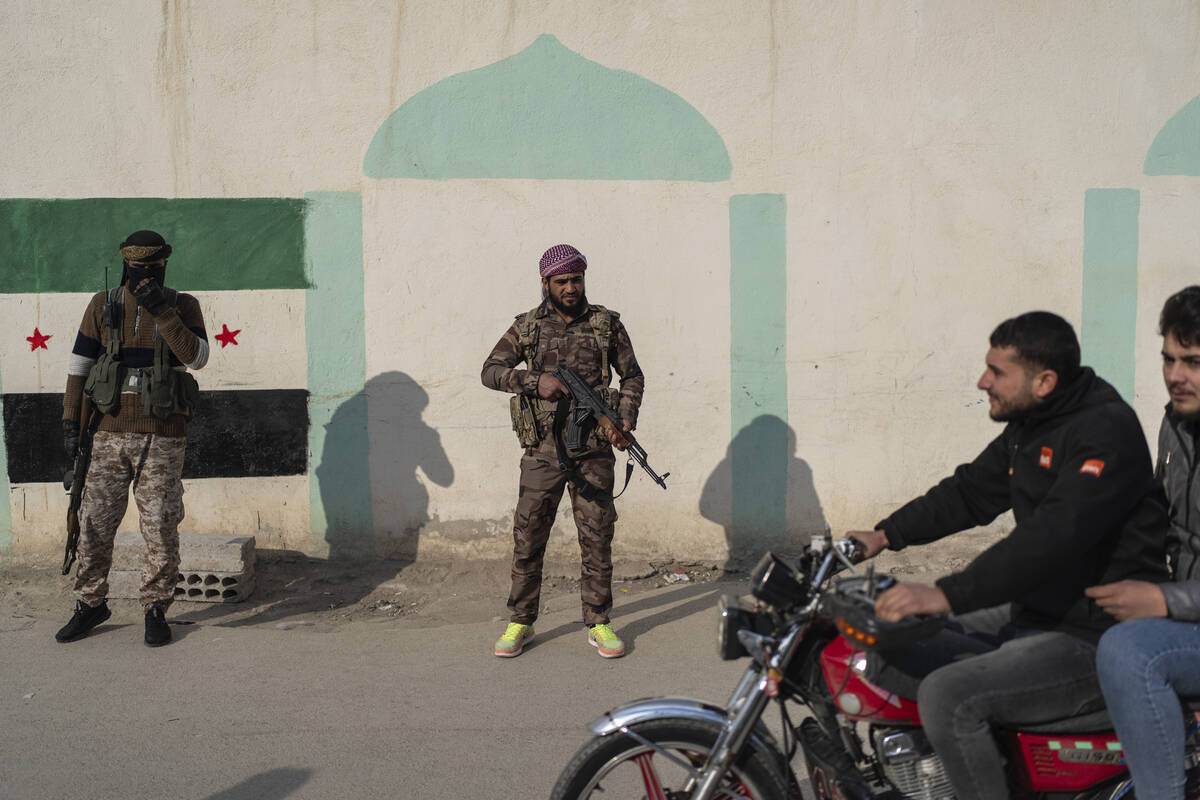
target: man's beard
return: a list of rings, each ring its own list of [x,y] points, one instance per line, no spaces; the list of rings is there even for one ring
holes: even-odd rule
[[[995,409],[989,408],[989,417],[998,422],[1012,422],[1024,419],[1036,405],[1033,396],[1022,396],[1012,401],[1003,402]]]
[[[583,310],[587,308],[587,302],[586,295],[581,293],[576,303],[570,307],[566,306],[557,298],[551,293],[548,298],[553,308],[560,312],[565,316],[570,317],[578,316]]]

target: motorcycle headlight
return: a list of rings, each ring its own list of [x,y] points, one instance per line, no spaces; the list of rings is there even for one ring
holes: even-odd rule
[[[749,655],[739,640],[737,634],[739,629],[754,628],[753,613],[741,607],[737,597],[733,595],[723,595],[720,599],[718,609],[717,649],[719,657],[723,660],[735,660]]]
[[[751,595],[778,609],[788,609],[804,601],[805,593],[803,587],[797,579],[795,571],[787,564],[772,553],[768,552],[762,558],[751,573]]]

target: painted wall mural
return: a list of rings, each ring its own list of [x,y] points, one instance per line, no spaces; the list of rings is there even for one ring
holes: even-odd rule
[[[61,384],[66,383],[65,360],[90,293],[104,289],[104,264],[110,265],[109,282],[115,284],[121,273],[115,244],[129,231],[144,227],[161,231],[175,249],[168,267],[168,285],[197,295],[221,352],[201,374],[200,406],[190,428],[183,478],[254,478],[309,474],[310,452],[320,461],[334,394],[363,389],[363,317],[344,302],[356,292],[361,310],[361,214],[357,195],[315,193],[305,198],[193,199],[0,199],[0,307],[11,326],[39,320],[29,341],[33,350],[62,347],[55,355],[61,367],[46,374],[37,358],[5,358],[2,365],[4,473],[0,478],[5,497],[11,484],[58,483],[66,466],[61,444]],[[327,493],[339,493],[361,502],[364,494],[350,472],[326,477]],[[366,423],[362,417],[341,417],[334,433],[351,436]],[[0,546],[11,542],[11,520],[0,519]],[[314,519],[322,519],[320,490],[313,489]],[[323,428],[315,434],[311,423],[319,421]],[[323,543],[325,530],[312,533]]]
[[[726,181],[731,175],[731,161],[719,133],[697,110],[678,95],[631,72],[604,67],[569,50],[555,37],[545,33],[524,50],[497,63],[449,77],[414,95],[391,114],[374,136],[364,160],[364,173],[371,178],[461,179],[468,178]]]
[[[492,65],[443,79],[404,102],[377,131],[364,160],[364,172],[372,178],[726,181],[733,169],[724,142],[714,127],[682,97],[631,72],[606,68],[567,49],[548,33],[517,54]],[[786,310],[787,306],[786,201],[782,194],[733,195],[729,208],[732,368],[729,464],[716,466],[709,483],[729,481],[731,491],[708,490],[702,503],[706,516],[727,519],[725,527],[741,540],[775,536],[787,527],[789,438],[760,422],[766,416],[787,429]]]
[[[397,106],[374,104],[381,120],[351,181],[329,183],[348,187],[369,178],[363,192],[311,192],[301,197],[0,199],[0,401],[2,416],[0,489],[59,482],[63,467],[58,422],[63,363],[88,295],[103,288],[103,264],[119,267],[114,244],[131,229],[149,227],[162,231],[174,247],[167,282],[201,298],[213,346],[213,361],[201,376],[203,410],[193,427],[184,477],[246,479],[301,475],[307,486],[307,552],[313,555],[358,557],[380,552],[379,530],[395,528],[384,549],[414,558],[420,527],[430,520],[430,496],[454,483],[456,472],[438,431],[422,417],[435,392],[403,370],[381,367],[368,377],[364,293],[364,228],[388,226],[388,220],[364,219],[364,195],[391,181],[593,181],[597,192],[624,192],[620,180],[725,184],[735,174],[725,140],[703,113],[677,93],[634,73],[595,62],[545,33],[508,58],[436,81]],[[762,192],[745,181],[714,189],[728,198],[729,360],[728,403],[728,448],[702,469],[698,516],[723,526],[731,556],[748,555],[781,530],[823,526],[822,504],[789,417],[788,372],[788,287],[800,285],[798,255],[787,253],[788,214],[809,215],[814,198]],[[1141,199],[1138,188],[1093,188],[1084,194],[1081,336],[1085,358],[1129,397],[1133,396]],[[1146,153],[1145,176],[1200,175],[1200,103],[1198,96],[1167,121]],[[13,543],[11,509],[0,502],[0,551]],[[368,131],[352,144],[356,170]],[[789,511],[799,504],[812,511],[800,522]],[[445,214],[472,214],[472,208],[448,208]],[[389,320],[374,320],[376,336]]]
[[[1133,188],[1095,188],[1085,192],[1083,259],[1083,319],[1081,342],[1084,362],[1092,365],[1118,389],[1126,400],[1132,402],[1134,397],[1135,343],[1138,303],[1139,218],[1141,211],[1141,193]],[[1166,122],[1154,139],[1144,160],[1143,171],[1146,176],[1200,176],[1200,100],[1200,95],[1190,101]]]

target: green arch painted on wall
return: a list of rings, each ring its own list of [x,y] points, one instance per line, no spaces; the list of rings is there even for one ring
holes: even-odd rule
[[[569,50],[552,35],[542,35],[523,51],[489,66],[451,76],[412,96],[387,118],[374,137],[364,159],[364,173],[371,178],[463,179],[478,178],[723,181],[731,176],[731,160],[719,133],[695,108],[673,92],[633,73],[604,67]]]
[[[1190,101],[1165,124],[1156,136],[1147,154],[1144,164],[1144,174],[1153,176],[1170,175],[1200,176],[1200,95]]]

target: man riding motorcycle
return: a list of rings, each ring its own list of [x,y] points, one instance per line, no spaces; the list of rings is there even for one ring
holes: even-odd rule
[[[954,614],[945,631],[902,652],[885,652],[872,680],[905,696],[917,696],[922,722],[960,800],[1009,797],[1002,758],[991,727],[1047,722],[1099,709],[1103,702],[1094,667],[1096,641],[1115,620],[1083,595],[1086,587],[1124,580],[1165,581],[1166,504],[1160,486],[1154,481],[1148,447],[1136,415],[1112,387],[1080,363],[1079,343],[1069,322],[1040,310],[1009,319],[993,331],[979,388],[988,394],[991,419],[1008,424],[978,457],[877,524],[874,530],[846,533],[864,544],[867,556],[932,541],[991,521],[1011,508],[1017,526],[959,572],[940,578],[933,587],[903,582],[879,596],[875,612],[887,621],[915,614]]]

